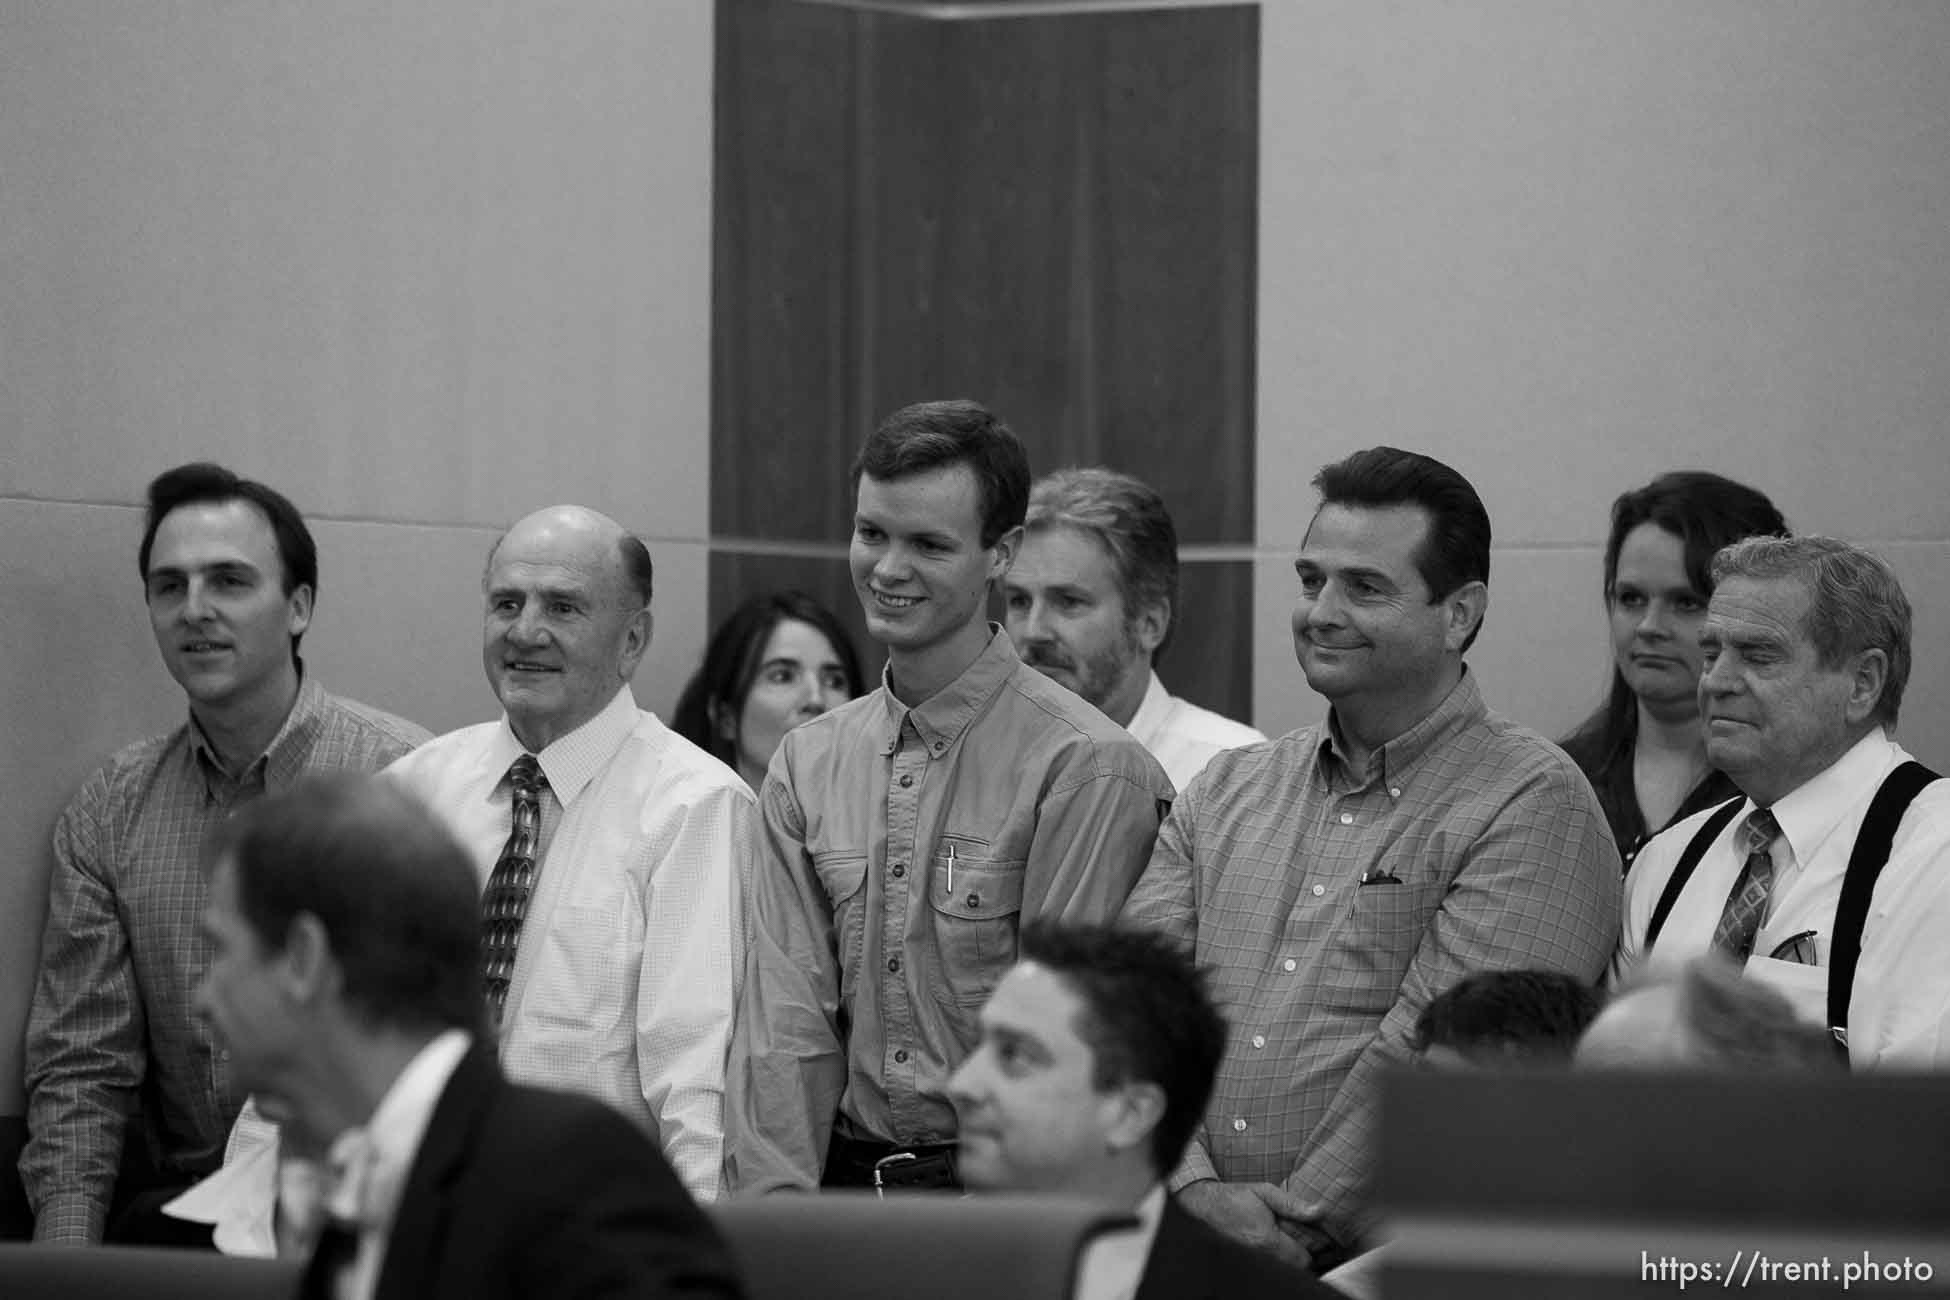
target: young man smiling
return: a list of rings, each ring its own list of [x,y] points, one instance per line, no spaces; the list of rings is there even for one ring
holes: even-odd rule
[[[734,1193],[826,1186],[952,1185],[954,1112],[940,1091],[947,1074],[976,1041],[976,1014],[1015,957],[1018,923],[1041,916],[1097,921],[1115,914],[1145,861],[1172,787],[1148,753],[1100,713],[1021,662],[1007,634],[986,620],[988,591],[1007,571],[1018,547],[1030,475],[1017,437],[981,405],[960,401],[921,404],[893,413],[870,438],[856,461],[857,507],[848,564],[870,631],[889,651],[882,687],[788,733],[760,794],[761,826],[750,899],[751,956],[736,1024],[728,1083],[727,1180]]]
[[[36,1239],[81,1243],[100,1241],[115,1205],[114,1237],[134,1241],[179,1237],[154,1211],[167,1195],[215,1168],[242,1100],[225,1057],[192,1014],[191,995],[210,953],[196,926],[207,894],[199,862],[206,837],[248,801],[286,789],[307,771],[378,768],[414,748],[428,733],[400,719],[327,694],[305,671],[297,647],[311,620],[318,579],[317,548],[298,510],[280,492],[212,464],[197,462],[161,474],[149,487],[146,529],[137,554],[152,628],[165,665],[188,699],[189,719],[178,729],[121,750],[87,781],[56,823],[49,910],[26,1044],[29,1139],[19,1166],[37,1216]],[[161,1169],[146,1172],[140,1159],[117,1181],[124,1148],[159,1152]],[[127,1119],[140,1090],[141,1110]]]

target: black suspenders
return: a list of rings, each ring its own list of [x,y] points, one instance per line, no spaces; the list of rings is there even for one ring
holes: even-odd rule
[[[1910,804],[1939,775],[1913,760],[1901,764],[1885,778],[1865,814],[1845,871],[1830,942],[1827,1014],[1842,1059],[1847,1060],[1847,1018],[1861,946],[1861,937],[1876,881],[1887,861],[1896,831]],[[1649,952],[1679,896],[1706,851],[1745,801],[1738,797],[1714,809],[1682,852],[1649,921],[1644,948]]]

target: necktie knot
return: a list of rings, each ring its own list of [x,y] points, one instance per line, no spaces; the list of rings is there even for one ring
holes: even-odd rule
[[[507,776],[514,798],[518,801],[531,801],[539,798],[539,791],[546,782],[536,758],[533,754],[524,753],[511,764]]]
[[[1779,824],[1769,809],[1757,808],[1745,820],[1743,828],[1748,854],[1765,853],[1771,855],[1772,844],[1782,835]]]

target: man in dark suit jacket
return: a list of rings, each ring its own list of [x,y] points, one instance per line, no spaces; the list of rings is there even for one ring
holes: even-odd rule
[[[981,1040],[948,1084],[959,1118],[959,1161],[962,1178],[971,1190],[1073,1194],[1130,1208],[1139,1219],[1136,1229],[1104,1235],[1086,1248],[1078,1276],[1077,1300],[1300,1300],[1337,1294],[1306,1273],[1222,1235],[1177,1207],[1163,1185],[1204,1112],[1228,1033],[1200,972],[1172,941],[1155,933],[1034,923],[1021,934],[1021,961],[1001,982],[980,1014]]]
[[[197,1006],[267,1114],[315,1137],[331,1149],[330,1217],[305,1275],[304,1295],[367,1300],[461,1297],[740,1296],[725,1246],[654,1146],[630,1123],[592,1099],[508,1083],[483,1037],[479,885],[468,856],[431,813],[394,785],[368,777],[333,777],[302,783],[286,795],[259,802],[227,825],[218,846],[203,926],[214,951]]]

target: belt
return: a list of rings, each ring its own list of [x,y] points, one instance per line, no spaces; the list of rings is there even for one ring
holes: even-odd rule
[[[961,1187],[954,1143],[899,1145],[871,1140],[854,1139],[836,1133],[832,1136],[821,1186],[829,1188],[872,1188],[882,1194],[890,1190],[930,1190],[959,1191]]]

